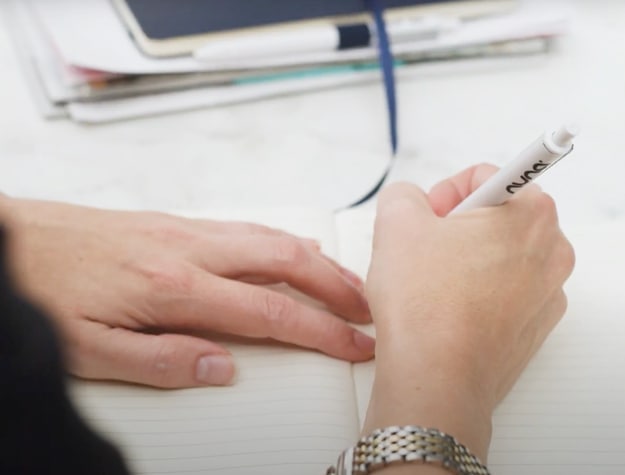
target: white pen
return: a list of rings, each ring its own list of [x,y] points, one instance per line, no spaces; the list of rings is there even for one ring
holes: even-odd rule
[[[211,40],[194,51],[193,56],[198,60],[205,62],[270,57],[329,51],[372,46],[376,45],[377,39],[374,23],[335,24],[329,23],[318,24],[243,32]],[[461,22],[456,18],[437,16],[428,16],[418,19],[406,19],[387,22],[386,29],[391,44],[401,42],[435,38],[440,33],[455,29]]]
[[[574,148],[573,139],[579,132],[577,125],[570,124],[562,127],[553,133],[547,132],[541,136],[520,153],[518,157],[503,167],[452,210],[450,214],[467,211],[478,208],[503,204],[514,194],[543,173],[561,159],[568,155]]]

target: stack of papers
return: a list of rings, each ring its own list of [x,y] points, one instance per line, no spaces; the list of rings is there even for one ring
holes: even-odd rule
[[[46,117],[67,117],[77,122],[100,123],[233,103],[379,80],[380,76],[377,65],[378,52],[375,45],[342,50],[306,51],[263,57],[233,57],[212,61],[198,59],[192,54],[160,57],[148,55],[131,35],[114,2],[107,0],[11,0],[4,3],[6,19],[41,110]],[[565,32],[566,19],[562,12],[528,11],[516,8],[513,1],[499,0],[484,3],[496,5],[489,14],[459,18],[457,27],[433,36],[390,44],[398,68],[426,62],[462,58],[545,53],[552,40]],[[469,4],[481,2],[467,0],[441,4]]]

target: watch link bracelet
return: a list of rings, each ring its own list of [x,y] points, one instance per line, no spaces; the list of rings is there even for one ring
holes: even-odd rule
[[[336,467],[332,466],[327,470],[326,475],[368,475],[385,466],[408,463],[437,465],[456,475],[490,475],[488,469],[463,445],[457,442],[453,437],[435,429],[416,426],[392,426],[382,429],[377,429],[369,435],[361,438],[355,446],[343,452],[339,458]]]

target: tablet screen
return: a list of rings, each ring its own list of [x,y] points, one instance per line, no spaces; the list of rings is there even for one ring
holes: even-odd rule
[[[366,11],[366,2],[362,0],[124,0],[144,33],[149,39],[158,40],[254,27],[326,17],[357,14]],[[411,7],[430,3],[443,3],[439,0],[378,0],[386,8]]]

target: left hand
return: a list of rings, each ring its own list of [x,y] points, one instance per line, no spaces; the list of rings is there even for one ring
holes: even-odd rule
[[[0,198],[0,210],[6,218],[12,240],[12,259],[18,280],[26,291],[47,309],[60,328],[71,372],[86,378],[123,380],[164,387],[179,387],[230,383],[234,373],[234,363],[225,347],[189,334],[196,331],[215,332],[255,338],[270,338],[317,350],[353,362],[373,357],[374,341],[351,327],[345,320],[362,323],[370,321],[368,306],[362,292],[362,283],[357,277],[322,254],[315,242],[256,224],[188,219],[157,213],[100,210],[58,203]],[[326,307],[306,304],[263,285],[275,283],[287,283]]]

